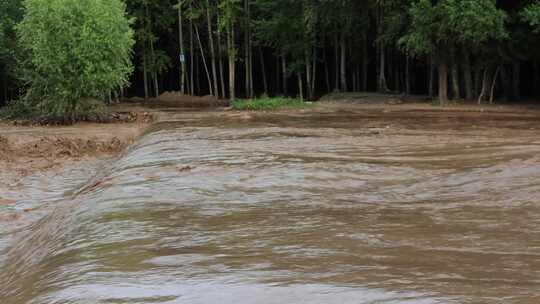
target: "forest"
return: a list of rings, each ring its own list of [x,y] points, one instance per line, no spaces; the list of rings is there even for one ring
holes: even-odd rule
[[[95,0],[0,0],[0,105],[30,95],[35,99],[61,91],[69,92],[90,83],[78,75],[94,72],[93,80],[100,73],[112,77],[103,77],[90,88],[77,92],[76,98],[97,97],[108,102],[112,97],[140,96],[146,99],[168,91],[178,91],[192,95],[213,95],[223,99],[250,98],[258,96],[295,96],[312,101],[329,92],[366,91],[434,96],[443,105],[451,99],[482,102],[531,100],[540,95],[540,5],[539,1],[483,0],[138,0],[113,1]],[[79,43],[87,41],[90,65],[77,64],[70,50],[63,60],[49,59],[59,57],[61,48],[48,47],[70,35]],[[118,31],[117,36],[106,37],[111,45],[105,54],[95,52],[97,43],[102,37],[84,34],[88,28],[99,27],[101,32]],[[69,71],[55,76],[59,66],[71,65]],[[36,89],[35,82],[45,82],[41,89]],[[40,63],[48,69],[36,68]],[[100,65],[105,56],[108,61]],[[112,17],[110,11],[119,13]]]

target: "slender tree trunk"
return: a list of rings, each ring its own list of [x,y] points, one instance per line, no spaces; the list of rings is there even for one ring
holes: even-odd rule
[[[328,62],[327,63],[328,58],[327,54],[326,45],[324,45],[323,48],[324,67],[325,71],[325,79],[327,93],[331,91],[330,79],[329,75],[329,71]]]
[[[507,66],[503,65],[502,65],[500,70],[501,82],[503,91],[504,99],[507,101],[511,100],[512,90],[512,85],[509,73],[508,72]]]
[[[473,81],[472,76],[472,72],[469,52],[465,49],[462,50],[463,56],[463,73],[464,77],[466,98],[467,100],[471,100],[474,98]]]
[[[482,65],[479,63],[478,62],[475,66],[475,69],[474,74],[475,72],[474,79],[474,90],[473,88],[474,94],[477,98],[481,93],[482,86],[483,74],[484,73]]]
[[[310,89],[310,95],[312,99],[314,97],[316,84],[317,78],[317,49],[315,46],[313,49],[312,69],[313,73],[312,74],[312,81]]]
[[[194,68],[195,62],[193,38],[193,22],[191,18],[189,24],[190,36],[189,42],[190,46],[190,90],[189,94],[191,95],[195,95],[194,88]],[[192,7],[192,1],[190,0],[189,3],[189,9],[191,13]]]
[[[311,70],[311,64],[310,60],[311,60],[309,52],[306,51],[305,54],[305,61],[306,77],[306,81],[307,89],[306,87],[307,95],[307,99],[310,100],[311,100],[312,96],[311,95]]]
[[[500,70],[500,66],[498,66],[493,77],[490,94],[490,104],[493,104],[494,98],[494,92],[496,84]]]
[[[452,64],[451,68],[452,86],[452,95],[453,99],[457,100],[461,98],[460,90],[459,77],[459,66],[456,53],[455,48],[451,48],[451,54]]]
[[[482,86],[480,94],[478,98],[478,104],[480,105],[484,99],[488,89],[489,83],[489,66],[485,67],[483,74]]]
[[[268,95],[268,85],[266,71],[266,66],[265,64],[263,52],[261,47],[259,46],[258,48],[261,66],[261,71],[263,80],[264,90],[264,94],[267,95]]]
[[[4,73],[2,79],[3,77],[3,98],[4,96],[3,102],[6,103],[8,102],[8,82],[7,75],[8,74]]]
[[[381,43],[380,52],[379,70],[378,87],[378,91],[381,92],[389,92],[389,91],[386,78],[386,54],[385,50],[384,43]]]
[[[199,53],[195,53],[195,71],[194,75],[195,83],[195,91],[196,95],[198,95],[202,94],[201,80],[200,75],[200,58],[199,60],[200,55]],[[194,25],[194,29],[196,29],[198,25]],[[194,43],[197,44],[199,44],[195,41],[194,39]],[[195,49],[197,46],[198,45],[194,45]],[[197,37],[194,34],[195,38]]]
[[[185,94],[185,88],[186,72],[185,53],[183,37],[183,24],[182,5],[182,1],[180,0],[178,2],[178,18],[179,24],[178,22],[179,40],[180,52],[181,56],[180,60],[181,65],[180,80],[180,90],[182,94]]]
[[[407,95],[410,95],[411,93],[411,88],[410,69],[410,58],[407,53],[406,55],[406,59],[405,76],[405,85],[406,89],[405,91]]]
[[[391,57],[394,58],[394,80],[394,91],[399,92],[401,92],[402,91],[400,87],[400,71],[397,57]]]
[[[206,12],[207,14],[208,36],[209,36],[210,52],[212,69],[213,91],[213,95],[217,97],[219,96],[219,91],[217,78],[216,59],[215,53],[214,42],[212,27],[212,21],[210,11],[210,0],[207,0],[207,8]]]
[[[233,101],[236,99],[235,90],[235,46],[234,47],[235,35],[233,21],[228,19],[227,34],[228,55],[229,67],[229,90],[230,100]]]
[[[334,35],[334,45],[335,65],[335,83],[334,90],[336,91],[340,91],[340,84],[339,86],[340,81],[340,77],[339,68],[340,64],[339,55],[339,42],[338,35]]]
[[[287,84],[287,66],[285,54],[283,54],[281,58],[282,58],[282,72],[283,90],[283,94],[286,95],[287,95],[288,91]]]
[[[218,26],[217,37],[218,49],[219,67],[220,81],[221,87],[220,85],[221,92],[221,96],[222,98],[226,98],[224,74],[223,61],[222,41],[221,40],[221,30],[219,24],[219,13],[217,17],[218,19]]]
[[[439,101],[441,106],[445,106],[448,102],[448,65],[445,63],[439,63],[438,67],[439,83]]]
[[[513,84],[513,96],[514,100],[520,100],[521,96],[520,91],[520,75],[521,71],[520,64],[519,62],[515,62],[513,65],[513,78],[512,76]]]
[[[341,65],[340,69],[341,75],[341,89],[344,93],[348,91],[347,82],[346,55],[347,57],[346,38],[345,33],[342,33],[341,36],[340,46],[341,52]]]
[[[143,43],[143,73],[144,91],[145,101],[147,101],[149,97],[148,77],[147,59],[146,50],[146,43]]]
[[[363,66],[363,69],[362,74],[363,72],[362,81],[362,89],[365,93],[368,89],[368,63],[369,65],[368,58],[368,48],[367,33],[365,33],[365,34],[362,45],[363,49],[363,58],[362,62]]]
[[[352,75],[352,88],[353,92],[358,92],[357,89],[357,75],[356,70],[353,70]]]
[[[435,71],[435,67],[433,55],[431,55],[430,60],[430,62],[428,70],[429,75],[428,80],[429,78],[428,89],[428,94],[430,97],[434,97],[434,88],[435,82],[434,77]]]
[[[210,96],[211,95],[217,96],[216,95],[214,92],[214,89],[212,83],[212,81],[209,69],[207,65],[205,53],[204,55],[204,49],[202,45],[198,29],[199,28],[195,27],[195,31],[197,39],[200,49],[200,51],[203,63],[207,77],[209,89]]]
[[[245,93],[248,98],[251,98],[250,81],[251,70],[250,63],[250,43],[249,24],[250,20],[249,19],[249,0],[244,0],[244,11],[247,16],[245,23],[244,47],[244,55],[245,77]]]
[[[299,94],[300,100],[304,101],[303,86],[303,82],[301,73],[297,73],[298,82],[299,90]]]
[[[387,85],[386,74],[386,56],[385,45],[383,41],[378,43],[379,49],[379,68],[378,81],[377,90],[380,92],[388,92],[389,90]],[[383,9],[379,1],[377,8],[377,27],[378,37],[382,36],[383,30],[383,22],[384,14]]]
[[[159,89],[157,72],[153,70],[152,75],[154,85],[154,89],[155,97],[158,97],[159,95]],[[156,59],[154,47],[154,44],[152,40],[150,40],[150,48],[153,64],[155,68],[156,63]]]
[[[534,60],[533,65],[533,84],[534,92],[533,92],[535,97],[539,97],[538,96],[540,92],[540,73],[539,69],[538,60]]]

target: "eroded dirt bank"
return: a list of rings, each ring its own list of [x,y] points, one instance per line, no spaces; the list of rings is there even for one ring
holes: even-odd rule
[[[43,213],[48,201],[61,197],[68,189],[86,181],[94,175],[102,164],[116,155],[132,143],[147,127],[153,119],[153,115],[138,108],[141,111],[129,113],[122,122],[102,124],[94,123],[81,123],[71,126],[23,126],[5,122],[0,123],[0,228],[4,227],[9,229],[0,229],[3,233],[32,222],[21,220],[25,218],[39,218],[39,214]]]

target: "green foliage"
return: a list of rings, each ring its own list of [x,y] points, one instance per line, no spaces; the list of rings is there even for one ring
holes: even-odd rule
[[[277,97],[271,98],[264,96],[260,98],[251,100],[237,100],[232,103],[232,108],[236,110],[264,111],[265,110],[277,110],[283,108],[294,108],[303,107],[307,104],[298,99],[281,97]]]
[[[131,54],[134,42],[130,22],[125,15],[125,4],[119,0],[24,0],[24,6],[26,10],[24,18],[18,26],[19,42],[25,53],[21,74],[24,80],[29,83],[26,96],[22,101],[34,107],[33,113],[38,110],[40,115],[54,119],[67,118],[72,120],[79,119],[84,112],[100,107],[95,105],[89,106],[80,100],[91,98],[103,100],[110,92],[125,86],[132,71]]]
[[[540,32],[540,3],[537,2],[530,5],[525,8],[521,15],[524,20],[531,25],[536,33]]]
[[[495,0],[442,0],[433,5],[431,0],[419,0],[411,5],[409,12],[411,19],[411,24],[408,34],[400,39],[400,43],[409,51],[414,54],[421,55],[432,54],[437,51],[439,57],[445,56],[450,47],[460,46],[471,48],[478,48],[490,40],[504,39],[507,35],[504,24],[507,15],[497,8]]]
[[[21,0],[0,0],[0,73],[6,73],[12,76],[15,64],[15,59],[17,52],[15,26],[17,22],[19,22],[22,17]]]

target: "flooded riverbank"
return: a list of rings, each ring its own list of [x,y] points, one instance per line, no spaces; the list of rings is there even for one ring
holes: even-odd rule
[[[51,212],[26,232],[20,232],[1,255],[0,294],[3,303],[406,303],[537,303],[540,299],[540,181],[539,117],[498,114],[414,113],[357,110],[353,108],[287,113],[230,113],[218,112],[168,113],[163,121],[155,124],[117,160],[100,169],[92,179],[66,193]]]

